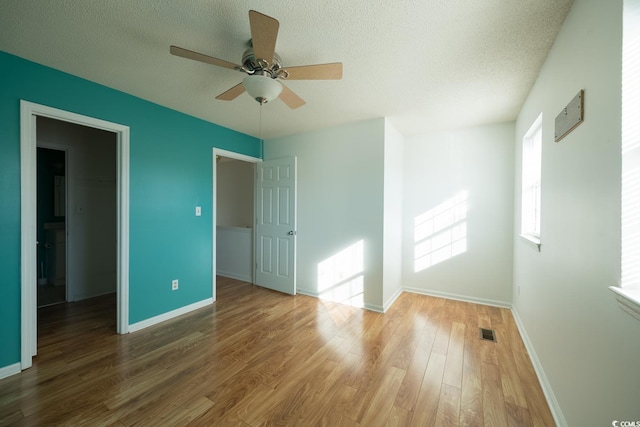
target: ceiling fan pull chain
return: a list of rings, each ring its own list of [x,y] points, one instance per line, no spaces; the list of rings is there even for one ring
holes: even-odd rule
[[[262,133],[262,115],[263,105],[264,104],[260,103],[259,108],[259,137],[261,142],[263,142]]]

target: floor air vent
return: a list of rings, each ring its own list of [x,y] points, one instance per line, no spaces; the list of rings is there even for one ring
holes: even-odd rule
[[[492,341],[493,342],[497,342],[496,340],[495,331],[490,329],[480,328],[480,336],[482,340]]]

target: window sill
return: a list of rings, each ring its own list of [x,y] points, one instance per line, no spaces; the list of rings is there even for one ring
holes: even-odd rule
[[[535,247],[540,253],[541,249],[541,242],[539,237],[529,234],[521,234],[520,236],[524,241],[526,243],[533,247]]]
[[[609,289],[616,294],[616,298],[620,309],[624,310],[626,312],[634,317],[638,320],[640,320],[640,288],[623,288],[614,286],[610,286]]]

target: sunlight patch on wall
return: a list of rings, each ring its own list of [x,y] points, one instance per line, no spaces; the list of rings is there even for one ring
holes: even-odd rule
[[[364,306],[364,241],[361,240],[356,243],[348,247],[323,261],[318,264],[318,290],[320,298],[329,300],[349,305],[360,308]]]
[[[414,271],[418,272],[463,253],[467,251],[467,191],[461,191],[454,196],[426,212],[415,217],[414,222],[414,239],[415,243],[414,254]]]

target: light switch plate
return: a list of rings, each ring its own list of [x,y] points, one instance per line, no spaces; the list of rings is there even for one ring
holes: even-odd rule
[[[200,206],[196,206],[195,211],[195,215],[197,216],[201,216],[201,208]]]

